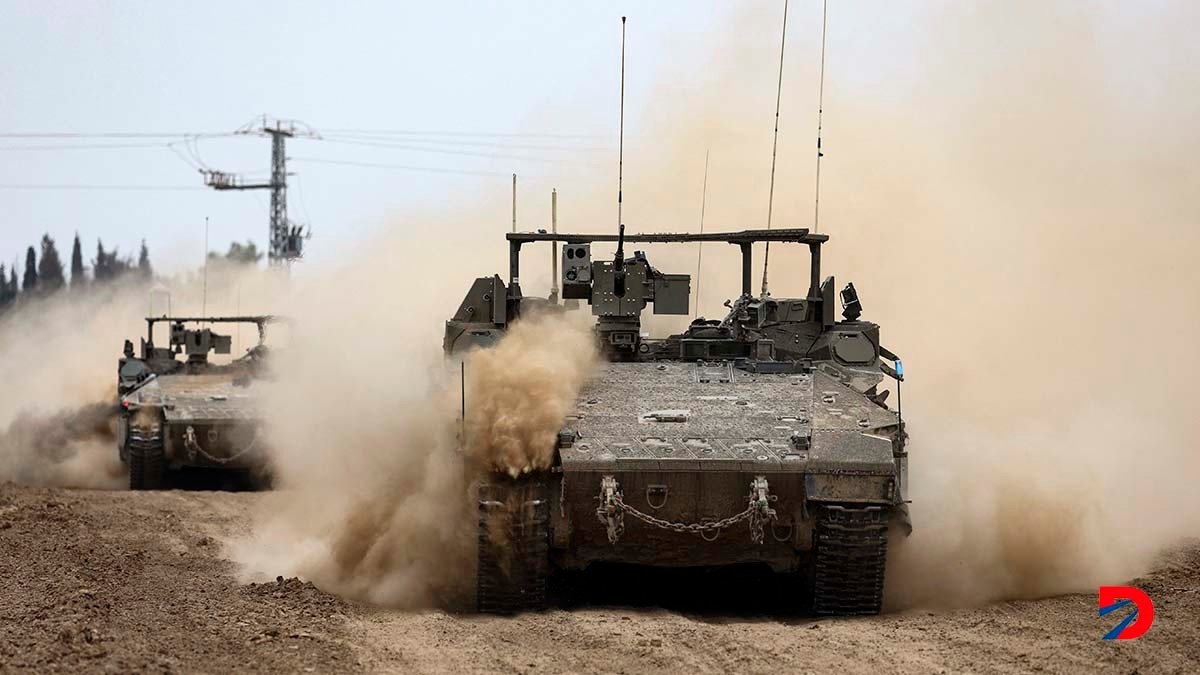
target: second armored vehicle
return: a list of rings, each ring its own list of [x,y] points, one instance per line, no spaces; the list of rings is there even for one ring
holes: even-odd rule
[[[587,301],[596,319],[596,337],[606,360],[581,391],[576,409],[561,422],[552,469],[515,479],[494,475],[479,489],[478,610],[503,613],[540,607],[546,600],[547,576],[554,567],[578,569],[599,561],[665,566],[707,566],[760,561],[779,571],[809,571],[813,609],[821,614],[872,614],[881,609],[889,527],[908,532],[906,436],[899,412],[889,407],[881,382],[904,379],[901,361],[881,343],[879,325],[860,319],[861,305],[852,284],[841,290],[842,318],[838,319],[833,277],[821,279],[821,248],[828,236],[801,229],[704,234],[623,234],[614,235],[509,233],[510,267],[507,285],[499,276],[479,278],[446,328],[445,348],[449,355],[490,346],[533,305],[546,306],[547,300],[523,297],[518,279],[521,247],[536,242],[562,243],[563,298]],[[689,314],[690,277],[659,272],[641,251],[626,259],[624,243],[664,244],[721,241],[741,248],[742,289],[722,320],[696,320],[682,333],[655,340],[641,332],[641,313],[651,304],[656,314]],[[759,242],[806,245],[811,257],[810,282],[805,297],[783,298],[751,294],[751,251]],[[593,260],[592,243],[617,241],[614,259]],[[496,536],[495,513],[506,511],[502,536]]]
[[[263,373],[269,352],[265,343],[267,326],[281,320],[272,316],[212,317],[161,317],[147,317],[147,337],[141,341],[140,355],[136,356],[131,342],[127,340],[118,370],[118,390],[121,412],[118,423],[118,450],[121,461],[129,465],[131,490],[162,488],[168,471],[189,467],[216,468],[247,473],[260,480],[266,477],[267,468],[264,444],[260,440],[260,422],[256,396],[250,385]],[[230,354],[232,337],[214,332],[207,324],[253,323],[258,329],[258,342],[245,355],[226,364],[209,363],[209,353]],[[157,347],[154,342],[155,324],[169,324],[168,347]]]

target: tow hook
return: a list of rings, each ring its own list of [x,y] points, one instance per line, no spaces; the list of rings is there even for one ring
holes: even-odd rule
[[[759,475],[754,478],[751,484],[748,509],[750,516],[750,522],[751,540],[757,544],[762,544],[764,540],[764,523],[773,522],[776,518],[776,511],[770,506],[771,502],[776,501],[778,497],[769,493],[769,486],[765,476]]]
[[[184,433],[184,445],[188,452],[188,459],[194,462],[199,446],[193,426],[187,426]]]
[[[601,522],[605,524],[607,529],[607,536],[610,544],[616,544],[624,530],[624,514],[620,507],[622,503],[622,495],[615,477],[610,475],[602,477],[600,495],[600,505],[597,511],[597,515]]]

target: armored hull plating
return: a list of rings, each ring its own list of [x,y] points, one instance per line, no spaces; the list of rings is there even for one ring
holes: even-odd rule
[[[812,520],[803,518],[807,502],[833,500],[842,503],[892,503],[896,487],[892,435],[896,431],[897,416],[866,401],[854,391],[823,373],[750,374],[731,363],[677,362],[607,363],[584,388],[577,411],[565,421],[567,442],[560,443],[564,512],[560,511],[555,527],[570,531],[574,546],[564,550],[563,565],[578,566],[595,559],[666,565],[687,565],[766,561],[780,569],[793,569],[801,562],[795,552],[812,549]],[[704,532],[711,540],[723,539],[720,546],[696,546],[692,533],[660,526],[659,521],[708,525],[747,511],[752,482],[764,478],[772,515],[760,521],[766,536],[756,542],[755,519]],[[625,533],[615,542],[608,537],[607,516],[597,518],[591,504],[599,496],[596,487],[606,477],[614,478],[623,495]],[[634,511],[652,518],[630,517]]]
[[[235,385],[232,377],[219,375],[166,375],[157,378],[123,398],[126,409],[136,411],[127,418],[135,434],[160,436],[163,467],[168,470],[193,467],[249,470],[263,465],[265,459],[259,443],[260,422],[256,396],[247,386]],[[124,460],[128,461],[128,446],[124,445]],[[157,426],[153,417],[155,412],[158,417]]]
[[[254,473],[259,479],[266,476],[265,448],[259,437],[261,427],[254,383],[264,366],[267,351],[263,343],[266,325],[277,320],[272,316],[210,318],[148,318],[148,338],[142,341],[141,358],[134,357],[132,345],[128,342],[118,370],[122,412],[118,425],[118,451],[121,460],[130,466],[130,489],[156,489],[163,486],[168,472],[189,467],[219,469]],[[221,365],[210,364],[207,359],[208,352],[229,353],[229,339],[206,328],[195,330],[183,328],[188,323],[249,322],[259,325],[260,343],[234,362]],[[171,323],[170,348],[155,348],[152,329],[157,322]],[[187,361],[178,361],[175,356],[187,352]]]
[[[843,320],[835,320],[833,277],[819,283],[820,247],[827,239],[800,229],[706,235],[509,235],[512,262],[508,287],[497,277],[479,279],[446,329],[447,353],[492,345],[530,303],[516,283],[520,246],[537,241],[564,242],[563,297],[587,299],[597,320],[596,338],[607,360],[589,379],[558,434],[554,469],[514,480],[497,475],[480,488],[478,605],[481,611],[507,612],[539,607],[546,599],[546,577],[553,568],[582,568],[598,560],[664,566],[692,566],[760,562],[780,572],[808,570],[814,611],[831,614],[877,613],[881,607],[889,527],[910,530],[905,505],[907,458],[902,419],[886,402],[889,392],[878,388],[885,378],[901,381],[904,371],[895,355],[879,344],[879,326],[859,319],[862,308],[852,284],[842,291]],[[640,331],[640,312],[652,304],[656,313],[688,313],[690,282],[686,275],[660,274],[640,251],[625,259],[624,241],[652,243],[719,241],[739,245],[743,255],[743,291],[722,321],[694,320],[685,332],[653,340]],[[806,244],[812,253],[811,288],[805,298],[754,297],[749,282],[751,244],[761,241]],[[612,262],[591,260],[591,242],[615,240],[618,251]]]

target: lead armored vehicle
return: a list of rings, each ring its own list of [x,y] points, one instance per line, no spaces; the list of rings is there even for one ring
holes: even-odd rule
[[[813,610],[821,614],[871,614],[880,612],[889,528],[910,531],[906,505],[907,457],[901,415],[887,405],[884,379],[903,380],[900,360],[881,344],[879,325],[861,319],[861,304],[851,283],[840,292],[842,315],[839,319],[834,277],[821,278],[821,248],[828,236],[801,229],[705,234],[614,235],[509,233],[510,267],[507,284],[498,276],[478,278],[446,329],[444,348],[449,355],[494,344],[523,313],[552,304],[542,298],[523,298],[518,278],[521,247],[538,242],[562,244],[562,298],[587,302],[596,318],[595,335],[606,360],[581,390],[576,409],[561,422],[552,469],[515,479],[491,475],[479,489],[478,610],[503,613],[541,607],[546,599],[547,576],[553,568],[578,569],[599,561],[661,566],[707,566],[759,562],[781,572],[804,572],[810,581]],[[641,330],[641,313],[689,314],[690,276],[659,272],[641,250],[625,258],[625,243],[666,244],[721,241],[741,248],[741,291],[722,320],[695,319],[684,332],[653,340]],[[785,299],[751,293],[751,256],[754,243],[805,245],[812,256],[807,296]],[[617,241],[613,259],[593,260],[592,244]]]
[[[206,317],[161,317],[146,317],[147,333],[136,356],[131,341],[126,341],[118,369],[118,393],[121,412],[118,422],[118,450],[121,461],[128,464],[131,490],[157,489],[163,486],[167,472],[190,467],[213,468],[241,472],[259,480],[266,478],[265,450],[259,438],[260,423],[253,383],[263,374],[270,349],[265,345],[267,326],[281,320],[272,316]],[[209,324],[255,324],[258,335],[258,343],[239,358],[223,364],[209,362],[209,353],[230,354],[232,337],[214,332]],[[161,322],[170,326],[166,348],[155,345],[155,326]]]

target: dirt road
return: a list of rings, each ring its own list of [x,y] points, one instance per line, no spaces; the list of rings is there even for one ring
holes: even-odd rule
[[[816,620],[770,609],[774,595],[769,582],[681,575],[630,580],[623,572],[602,572],[584,582],[618,585],[620,606],[583,603],[517,618],[480,617],[435,611],[403,612],[348,603],[295,579],[241,586],[232,563],[222,557],[222,542],[244,531],[245,519],[261,494],[208,492],[93,492],[4,486],[0,492],[0,671],[75,672],[83,671],[466,672],[835,672],[839,673],[1022,672],[1197,672],[1200,668],[1200,542],[1166,553],[1153,573],[1135,582],[1155,599],[1158,614],[1152,631],[1140,640],[1118,643],[1099,640],[1111,622],[1097,617],[1095,595],[1076,595],[953,611],[914,611],[869,618]]]

